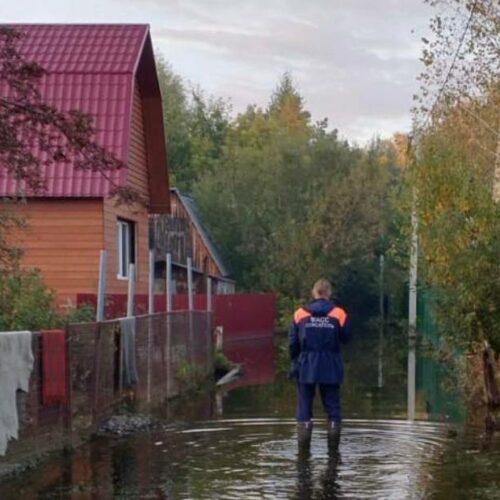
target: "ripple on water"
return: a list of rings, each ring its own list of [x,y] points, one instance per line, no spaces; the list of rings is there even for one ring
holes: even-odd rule
[[[256,419],[223,419],[215,421],[203,421],[197,426],[177,432],[190,435],[190,439],[207,440],[193,456],[187,456],[183,467],[192,476],[199,472],[194,467],[198,461],[207,461],[211,466],[203,469],[203,488],[200,498],[334,498],[409,498],[422,495],[430,476],[428,469],[439,461],[443,447],[449,441],[446,424],[389,420],[344,420],[341,443],[337,453],[329,453],[324,421],[315,421],[310,454],[298,454],[295,431],[295,421],[291,419],[261,418]],[[188,498],[190,494],[181,487],[178,492],[179,498]],[[209,448],[211,452],[205,456],[202,451]],[[197,477],[191,477],[191,481],[197,482]]]

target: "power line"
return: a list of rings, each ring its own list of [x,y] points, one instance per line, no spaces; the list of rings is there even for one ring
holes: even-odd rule
[[[472,19],[474,15],[478,0],[475,0],[472,7],[463,32],[461,36],[451,64],[434,102],[427,114],[424,121],[423,126],[424,127],[426,126],[436,106],[448,83],[450,77],[454,68],[458,57],[460,52],[467,33],[469,29]]]

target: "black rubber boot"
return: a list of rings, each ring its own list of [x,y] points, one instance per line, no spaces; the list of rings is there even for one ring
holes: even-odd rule
[[[313,425],[312,420],[308,422],[297,422],[297,434],[299,447],[303,448],[307,448],[310,446],[312,434]]]
[[[329,421],[328,424],[328,429],[327,433],[328,441],[328,446],[330,451],[335,451],[338,447],[340,439],[341,429],[341,422]]]

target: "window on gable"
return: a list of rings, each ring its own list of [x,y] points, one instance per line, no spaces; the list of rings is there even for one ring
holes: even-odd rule
[[[130,221],[119,219],[117,222],[117,237],[118,265],[117,274],[119,278],[129,278],[129,264],[136,264],[135,253],[135,223]]]

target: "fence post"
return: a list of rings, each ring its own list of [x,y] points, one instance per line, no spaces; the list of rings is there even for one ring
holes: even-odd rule
[[[213,349],[212,334],[212,281],[210,277],[207,277],[206,290],[206,303],[207,317],[206,340],[206,353],[207,373],[209,373],[213,364],[212,357]]]
[[[187,271],[188,293],[188,308],[190,312],[194,309],[193,304],[193,289],[192,268],[192,260],[189,256],[187,259]]]
[[[167,369],[166,380],[166,385],[167,397],[171,396],[172,390],[172,362],[173,362],[171,354],[171,322],[172,302],[172,260],[171,253],[167,252],[165,257],[166,267],[166,281],[165,285],[166,295],[166,365]]]
[[[100,253],[99,276],[97,301],[96,320],[98,322],[103,321],[104,317],[105,307],[106,278],[107,262],[107,250],[101,250]]]
[[[165,261],[166,263],[166,312],[168,313],[172,312],[172,263],[171,254],[167,252]]]
[[[193,291],[192,268],[192,260],[189,256],[187,259],[187,270],[188,292],[188,314],[189,330],[188,334],[190,355],[190,359],[193,364],[195,357],[194,332],[193,317]]]
[[[206,306],[207,312],[212,312],[212,281],[210,277],[207,278],[206,291],[207,295]]]
[[[134,311],[135,289],[135,265],[131,263],[129,266],[128,294],[127,305],[127,317],[134,316]]]
[[[155,272],[155,257],[154,250],[149,250],[149,271],[148,294],[148,314],[154,314],[155,307],[154,303],[155,293],[154,295]]]
[[[149,254],[149,268],[148,291],[148,315],[149,313],[148,321],[147,344],[147,396],[146,394],[147,403],[151,402],[152,368],[153,364],[152,361],[153,351],[152,347],[154,320],[152,316],[155,310],[154,303],[154,291],[155,269],[155,251],[150,249]]]

